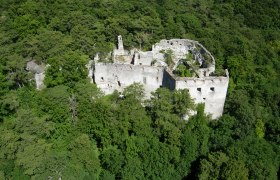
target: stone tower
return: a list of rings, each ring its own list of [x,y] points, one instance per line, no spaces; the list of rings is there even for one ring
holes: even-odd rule
[[[118,37],[118,50],[124,50],[122,37],[120,34]]]

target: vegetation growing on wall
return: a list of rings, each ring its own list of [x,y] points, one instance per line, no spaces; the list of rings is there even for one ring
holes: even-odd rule
[[[57,179],[61,177],[65,179],[183,179],[279,179],[280,129],[280,57],[280,5],[278,0],[233,1],[141,0],[114,1],[110,0],[20,0],[2,0],[0,6],[0,179]],[[99,89],[88,82],[84,65],[88,57],[92,59],[97,52],[109,53],[116,42],[117,34],[125,37],[124,46],[129,47],[140,47],[145,50],[160,39],[183,38],[193,39],[202,43],[215,56],[217,72],[228,67],[230,75],[230,84],[226,101],[224,115],[216,121],[210,121],[203,113],[203,105],[198,106],[198,113],[187,121],[182,121],[182,115],[192,104],[186,91],[171,91],[164,89],[157,90],[146,108],[142,106],[141,97],[131,95],[139,92],[140,87],[127,89],[125,98],[120,99],[117,93],[104,97]],[[46,75],[47,88],[41,91],[36,91],[25,66],[28,60],[52,64]]]
[[[173,73],[177,76],[182,77],[193,77],[193,73],[194,73],[190,66],[187,65],[183,63],[184,64],[179,64],[176,69],[175,69]]]
[[[169,49],[170,50],[165,51],[164,54],[166,64],[170,67],[174,65],[174,59],[173,61],[174,56],[173,58],[174,54],[173,56],[173,51]]]

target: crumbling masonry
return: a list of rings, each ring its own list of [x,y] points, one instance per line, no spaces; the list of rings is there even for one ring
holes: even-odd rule
[[[112,63],[106,63],[99,59],[98,55],[89,63],[89,75],[92,80],[105,94],[109,94],[116,90],[121,92],[128,86],[136,82],[143,84],[145,91],[146,98],[150,98],[150,93],[161,87],[166,87],[172,90],[177,89],[188,89],[189,92],[195,103],[205,103],[205,113],[211,115],[213,119],[217,118],[222,115],[228,87],[229,77],[226,69],[223,76],[215,76],[215,59],[205,47],[196,41],[185,39],[180,39],[162,40],[153,46],[151,51],[144,52],[136,49],[133,49],[129,51],[124,49],[122,37],[118,35],[118,46],[112,53]],[[189,68],[191,76],[189,77],[180,77],[174,74],[179,65],[185,65]],[[173,60],[172,62],[168,62],[168,58]]]

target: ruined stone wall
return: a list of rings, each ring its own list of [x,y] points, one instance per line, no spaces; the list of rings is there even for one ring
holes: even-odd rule
[[[144,85],[145,91],[146,98],[150,97],[150,93],[158,88],[162,86],[163,78],[163,71],[164,71],[163,67],[159,67],[143,66],[128,64],[115,64],[107,63],[109,64],[100,63],[96,63],[94,71],[94,80],[98,87],[107,94],[114,92],[114,90],[123,91],[124,88],[134,83],[134,82],[138,82]]]
[[[190,94],[191,98],[193,98],[195,103],[205,103],[205,113],[211,115],[214,120],[222,115],[228,87],[229,79],[228,75],[225,77],[206,77],[202,78],[176,77],[168,70],[164,69],[164,67],[160,67],[144,66],[128,64],[111,64],[97,63],[95,65],[94,76],[94,80],[98,87],[107,94],[113,93],[115,90],[122,91],[128,86],[134,83],[134,82],[138,82],[144,85],[146,98],[150,98],[150,93],[154,91],[160,87],[165,87],[171,90],[178,89],[188,89]]]
[[[134,60],[134,65],[142,65],[151,66],[151,64],[153,60],[153,53],[150,51],[146,52],[139,52],[135,53]]]
[[[36,84],[36,88],[37,90],[41,90],[41,89],[45,88],[44,81],[45,75],[45,71],[48,66],[49,68],[49,65],[41,64],[39,65],[35,62],[37,61],[32,60],[34,61],[31,61],[27,62],[26,69],[27,70],[34,74],[34,79]]]
[[[211,115],[213,119],[217,118],[221,116],[223,112],[223,109],[226,97],[229,80],[228,76],[226,77],[215,77],[193,78],[176,78],[176,89],[188,89],[191,97],[193,98],[195,103],[205,103],[205,113]]]
[[[128,54],[126,55],[115,55],[114,53],[113,58],[114,63],[119,64],[131,64],[132,62],[132,56]]]
[[[194,48],[194,42],[196,41],[192,41],[181,39],[173,39],[171,40],[162,40],[158,43],[156,43],[153,47],[152,52],[154,53],[154,57],[157,58],[162,50],[166,50],[171,49],[174,54],[175,59],[174,60],[175,62],[180,59],[184,59],[186,55],[190,49]]]
[[[35,73],[35,76],[34,74],[36,85],[36,89],[41,90],[44,88],[45,88],[44,81],[45,76],[44,72],[40,73]]]

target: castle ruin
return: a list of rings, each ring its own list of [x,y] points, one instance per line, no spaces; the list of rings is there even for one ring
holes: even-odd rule
[[[111,56],[113,62],[103,62],[99,58],[98,54],[89,65],[89,75],[92,81],[106,94],[112,93],[116,90],[122,92],[125,88],[134,83],[139,83],[143,84],[145,92],[145,97],[149,98],[152,92],[161,87],[165,87],[171,90],[180,89],[188,89],[189,92],[195,103],[205,103],[205,113],[212,116],[214,120],[222,115],[228,87],[229,79],[228,71],[225,70],[224,74],[219,76],[215,74],[215,59],[207,49],[202,45],[199,42],[187,39],[180,39],[162,40],[154,45],[153,46],[151,51],[146,51],[146,52],[135,49],[129,50],[124,49],[122,36],[118,36],[118,45],[116,49],[114,49]]]
[[[229,79],[228,71],[226,70],[220,75],[215,74],[215,59],[207,49],[199,42],[187,39],[180,39],[162,40],[151,47],[152,51],[143,51],[135,49],[128,50],[124,49],[122,36],[118,36],[118,46],[108,56],[106,61],[100,59],[98,53],[94,60],[90,60],[87,66],[91,83],[95,83],[105,94],[112,94],[115,90],[122,92],[125,88],[134,83],[142,83],[145,91],[145,98],[150,98],[152,92],[161,87],[167,88],[171,90],[180,89],[188,89],[190,95],[196,104],[201,103],[205,103],[205,113],[212,116],[214,120],[222,115],[228,87]],[[34,61],[28,61],[26,69],[34,73],[36,86],[39,90],[44,88],[45,69],[50,65],[39,65]],[[111,62],[107,62],[110,57]]]

